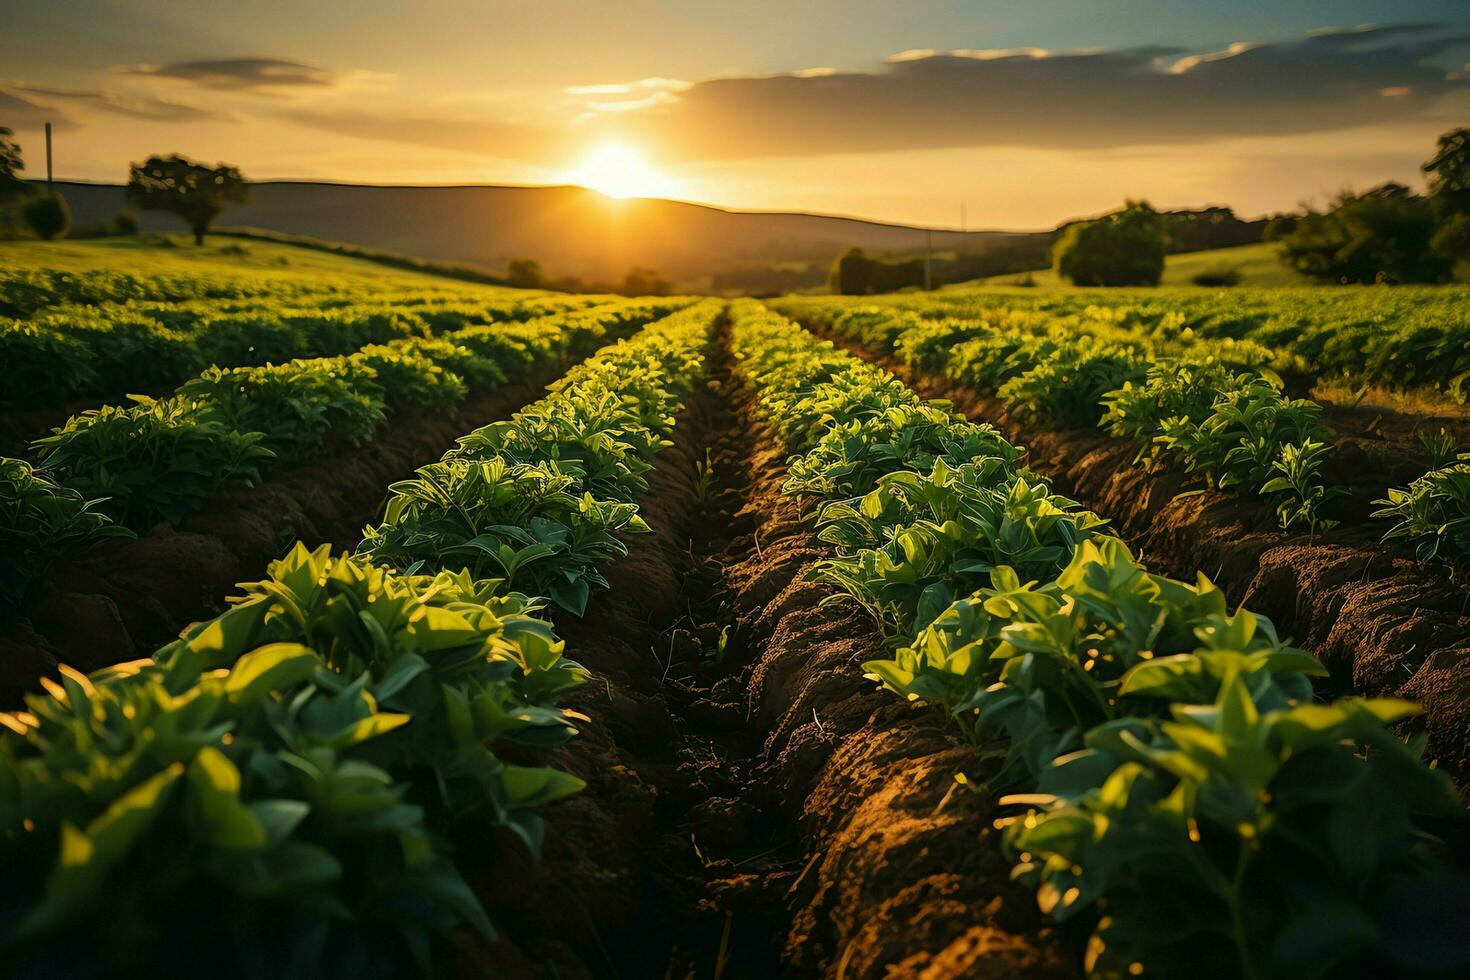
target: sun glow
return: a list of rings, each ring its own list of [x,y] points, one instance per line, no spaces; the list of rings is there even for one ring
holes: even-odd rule
[[[655,197],[669,197],[675,193],[676,184],[667,177],[654,171],[638,152],[623,144],[614,143],[601,146],[586,159],[581,167],[567,175],[568,180],[612,198]]]

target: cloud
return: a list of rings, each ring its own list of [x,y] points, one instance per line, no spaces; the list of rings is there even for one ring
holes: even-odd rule
[[[1060,53],[1034,49],[901,52],[871,71],[809,72],[709,79],[671,93],[652,104],[616,114],[621,133],[676,148],[691,160],[806,155],[927,148],[1001,146],[1078,150],[1120,146],[1198,143],[1244,136],[1303,134],[1371,124],[1422,112],[1447,93],[1465,90],[1469,84],[1429,60],[1470,41],[1429,25],[1404,25],[1318,32],[1290,43],[1236,43],[1216,52],[1191,53],[1171,46]]]
[[[11,91],[88,106],[104,111],[143,120],[162,122],[192,122],[225,117],[210,111],[165,99],[131,97],[108,91],[52,88],[19,81],[6,83]]]
[[[527,161],[558,160],[573,142],[565,127],[539,126],[497,122],[474,118],[439,117],[413,114],[384,114],[360,111],[299,109],[280,112],[280,116],[298,124],[340,135],[451,150],[489,157]]]
[[[283,88],[330,88],[341,84],[343,76],[310,63],[276,58],[236,58],[217,60],[204,60],[158,64],[117,65],[112,69],[115,73],[185,81],[210,89],[229,91],[248,91]]]
[[[1207,53],[1167,46],[1061,52],[1030,48],[949,51],[908,50],[867,71],[812,69],[776,74],[726,76],[690,82],[659,78],[567,88],[566,118],[535,125],[479,117],[381,116],[371,112],[291,112],[295,122],[341,134],[451,149],[505,159],[560,165],[602,138],[636,144],[662,161],[700,161],[991,147],[1094,152],[1144,146],[1184,146],[1250,137],[1278,137],[1327,132],[1425,117],[1448,95],[1470,93],[1470,78],[1434,65],[1432,59],[1470,42],[1433,25],[1405,24],[1321,31],[1291,42],[1235,43]]]
[[[52,122],[56,129],[72,129],[76,124],[63,109],[35,99],[17,90],[14,86],[0,83],[0,125],[13,129],[41,127],[45,122]]]

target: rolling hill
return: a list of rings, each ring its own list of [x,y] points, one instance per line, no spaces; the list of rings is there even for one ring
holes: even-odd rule
[[[633,265],[650,266],[687,288],[705,285],[712,275],[750,265],[770,266],[786,262],[826,264],[854,245],[878,254],[924,248],[924,231],[914,227],[815,214],[730,211],[710,206],[655,199],[616,200],[576,186],[379,186],[312,182],[272,181],[253,184],[251,201],[230,208],[221,220],[221,226],[248,226],[321,239],[342,241],[421,257],[501,268],[513,257],[535,258],[549,274],[617,280]],[[123,186],[59,181],[56,188],[67,197],[77,226],[98,225],[124,209]],[[933,233],[934,248],[979,252],[1045,233],[977,231]],[[167,215],[149,211],[141,218],[145,230],[182,230],[182,224]]]

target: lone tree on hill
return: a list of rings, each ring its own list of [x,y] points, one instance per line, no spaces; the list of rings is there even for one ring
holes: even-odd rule
[[[1169,238],[1166,219],[1145,202],[1127,201],[1124,209],[1091,221],[1078,222],[1066,227],[1054,248],[1054,262],[1058,274],[1078,286],[1155,286],[1162,277]]]
[[[24,168],[20,146],[14,141],[12,131],[5,127],[0,127],[0,205],[4,205],[28,193],[29,186],[26,180],[19,175]]]
[[[195,237],[196,246],[204,244],[204,237],[211,224],[228,203],[245,201],[248,196],[248,187],[238,168],[225,164],[212,168],[177,155],[167,157],[153,156],[144,163],[131,165],[127,193],[128,199],[142,209],[166,211],[175,214],[188,223]]]

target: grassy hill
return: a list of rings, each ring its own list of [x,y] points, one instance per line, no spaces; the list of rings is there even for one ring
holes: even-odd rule
[[[51,241],[0,241],[0,269],[47,269],[68,272],[106,271],[136,275],[182,274],[220,278],[269,276],[276,279],[318,282],[324,279],[378,286],[386,284],[411,288],[428,285],[443,286],[459,276],[436,274],[432,269],[418,270],[386,266],[376,261],[285,243],[210,235],[202,247],[193,246],[192,236],[149,234],[136,237]],[[499,292],[507,287],[481,286]]]
[[[1196,275],[1234,269],[1240,277],[1240,285],[1264,287],[1317,285],[1318,283],[1282,263],[1276,253],[1276,245],[1268,243],[1257,243],[1235,247],[1169,255],[1166,260],[1162,286],[1190,286]],[[946,288],[967,290],[982,286],[1011,286],[1029,275],[1038,288],[1075,288],[1063,283],[1052,269],[1043,269],[1028,274],[997,276],[954,285]]]

